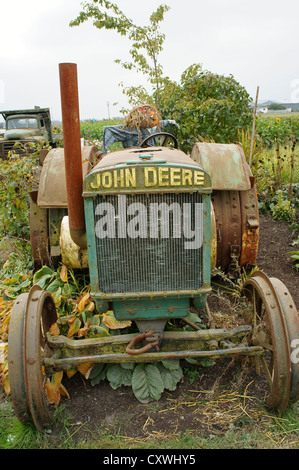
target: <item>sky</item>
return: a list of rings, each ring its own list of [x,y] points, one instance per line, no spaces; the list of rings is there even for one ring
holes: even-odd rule
[[[203,69],[226,76],[232,75],[248,92],[254,101],[259,85],[259,101],[299,102],[299,62],[298,57],[299,35],[299,0],[161,0],[113,0],[126,15],[140,25],[148,25],[150,14],[163,2],[171,7],[160,26],[166,37],[160,59],[165,75],[178,82],[183,71],[196,62],[202,64]],[[0,110],[26,109],[37,106],[50,108],[53,120],[61,120],[60,90],[58,64],[64,62],[77,63],[78,73],[80,119],[101,119],[120,115],[120,109],[128,106],[127,99],[121,91],[120,81],[126,86],[139,84],[147,85],[143,75],[124,70],[114,59],[129,60],[130,41],[112,30],[100,30],[93,26],[91,20],[77,27],[69,27],[70,21],[76,18],[82,9],[82,0],[0,0]]]

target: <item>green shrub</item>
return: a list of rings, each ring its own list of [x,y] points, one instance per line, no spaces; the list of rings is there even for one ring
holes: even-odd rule
[[[21,238],[29,240],[30,235],[29,224],[30,196],[34,175],[34,169],[38,164],[38,157],[40,148],[36,148],[34,152],[26,155],[21,155],[11,152],[7,160],[0,161],[0,179],[1,183],[0,188],[0,238],[5,236]]]
[[[296,209],[292,205],[290,201],[284,197],[283,191],[279,190],[276,194],[275,200],[270,205],[270,209],[272,214],[274,218],[275,219],[288,222],[292,222],[294,220],[296,213]]]

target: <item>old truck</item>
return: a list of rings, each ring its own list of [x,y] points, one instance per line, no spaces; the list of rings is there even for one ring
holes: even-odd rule
[[[133,322],[135,330],[128,333],[102,337],[82,338],[50,335],[48,331],[57,318],[55,303],[50,293],[36,285],[27,293],[21,294],[15,302],[10,321],[8,345],[8,371],[14,408],[20,422],[33,422],[40,431],[51,424],[52,413],[45,394],[46,378],[59,371],[69,371],[81,364],[126,363],[151,363],[164,360],[253,356],[263,372],[266,405],[272,409],[285,410],[290,401],[297,401],[299,394],[299,367],[294,348],[299,337],[299,315],[293,300],[286,286],[279,280],[257,270],[247,278],[242,289],[247,300],[247,321],[234,328],[220,328],[211,321],[208,299],[211,288],[211,275],[214,265],[231,274],[238,268],[255,265],[258,247],[259,219],[255,182],[240,145],[196,143],[190,156],[179,150],[176,139],[172,137],[174,147],[148,146],[148,138],[138,147],[121,150],[103,156],[93,147],[81,149],[76,64],[60,64],[60,76],[64,140],[64,148],[50,150],[40,169],[39,185],[32,195],[31,220],[31,243],[35,262],[48,265],[59,259],[68,267],[89,269],[91,293],[99,315],[113,309],[116,320]],[[189,322],[194,331],[171,331],[166,327],[169,321],[185,321],[191,307],[207,313],[207,329],[201,329]]]
[[[1,116],[2,115],[5,122],[5,131],[3,137],[0,138],[0,158],[4,159],[7,158],[9,151],[13,150],[17,153],[23,153],[26,149],[26,144],[33,142],[48,142],[53,146],[55,146],[56,137],[53,136],[50,112],[49,108],[41,108],[36,106],[36,107],[32,109],[20,110],[0,111]]]

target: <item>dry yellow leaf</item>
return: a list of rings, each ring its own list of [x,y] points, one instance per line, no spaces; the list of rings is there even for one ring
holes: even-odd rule
[[[57,389],[60,385],[63,377],[63,371],[59,371],[54,373],[51,378],[51,382],[56,386]]]
[[[50,404],[55,404],[57,407],[59,404],[61,395],[60,391],[60,387],[61,387],[65,388],[61,385],[61,381],[63,377],[63,371],[61,371],[53,374],[51,378],[51,381],[48,382],[45,387],[46,391],[47,399]]]
[[[91,323],[92,322],[88,321],[84,324],[84,327],[79,329],[78,332],[78,338],[82,337],[84,337],[82,336],[87,337],[88,333]]]
[[[91,312],[93,312],[95,308],[95,306],[94,302],[91,302],[87,304],[85,308],[86,309],[90,311]]]
[[[72,369],[67,371],[66,373],[68,378],[70,378],[74,376],[77,372],[77,368],[72,368]]]
[[[49,332],[51,336],[56,336],[60,335],[60,331],[59,327],[57,323],[55,323],[51,325]]]
[[[68,398],[69,400],[70,398],[69,393],[67,391],[65,387],[61,384],[60,383],[59,389],[58,389],[60,393],[61,396],[64,396]]]
[[[131,326],[131,321],[118,321],[115,317],[114,313],[111,309],[104,314],[102,316],[102,321],[108,328],[113,329],[120,329],[125,328]]]
[[[91,371],[94,366],[94,364],[92,363],[82,363],[77,366],[77,368],[80,372],[85,378],[86,379],[88,379]]]
[[[89,304],[91,300],[91,297],[89,292],[79,298],[77,302],[76,311],[77,312],[81,313],[85,308],[85,306]]]
[[[60,274],[60,278],[63,282],[67,282],[68,281],[67,268],[65,265],[62,265],[61,271]]]
[[[4,392],[5,390],[6,395],[9,395],[10,393],[10,385],[8,376],[6,377],[5,378],[3,384]]]
[[[78,333],[79,330],[81,326],[81,321],[77,318],[74,317],[71,323],[68,331],[67,336],[69,338],[73,336]]]
[[[49,403],[50,404],[54,404],[57,406],[59,405],[60,399],[60,393],[58,389],[54,386],[52,382],[48,382],[45,387],[47,399]]]

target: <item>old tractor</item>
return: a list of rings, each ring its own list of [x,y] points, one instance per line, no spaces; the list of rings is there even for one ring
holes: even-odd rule
[[[70,268],[89,268],[92,297],[100,314],[110,309],[118,320],[130,320],[135,326],[135,333],[91,338],[68,338],[62,335],[52,336],[48,332],[57,317],[54,301],[50,293],[35,285],[28,293],[21,294],[15,302],[10,321],[8,348],[9,378],[14,409],[21,422],[33,422],[39,431],[50,425],[52,416],[45,392],[45,380],[56,371],[67,371],[83,363],[151,363],[167,359],[240,357],[251,356],[260,364],[267,386],[266,403],[269,408],[283,410],[299,396],[299,365],[293,347],[299,337],[299,317],[291,295],[282,282],[257,271],[244,282],[244,291],[250,312],[250,322],[230,329],[219,328],[211,323],[207,299],[211,289],[211,273],[214,266],[232,275],[239,269],[255,265],[258,247],[259,219],[255,182],[240,145],[196,143],[190,156],[180,151],[175,138],[167,136],[174,146],[148,146],[148,138],[141,146],[112,152],[102,156],[95,147],[81,147],[77,73],[76,64],[59,64],[64,140],[64,148],[51,149],[39,168],[39,183],[31,195],[31,244],[36,267],[60,261]],[[166,322],[186,319],[191,306],[206,312],[209,320],[207,330],[191,324],[193,331],[168,331]]]
[[[50,112],[49,108],[41,108],[37,106],[34,109],[20,110],[0,111],[0,113],[3,117],[5,122],[5,130],[3,138],[0,138],[0,158],[5,159],[10,151],[13,150],[17,153],[24,153],[26,150],[26,144],[33,142],[48,142],[53,146],[55,146],[57,136],[53,136]]]

